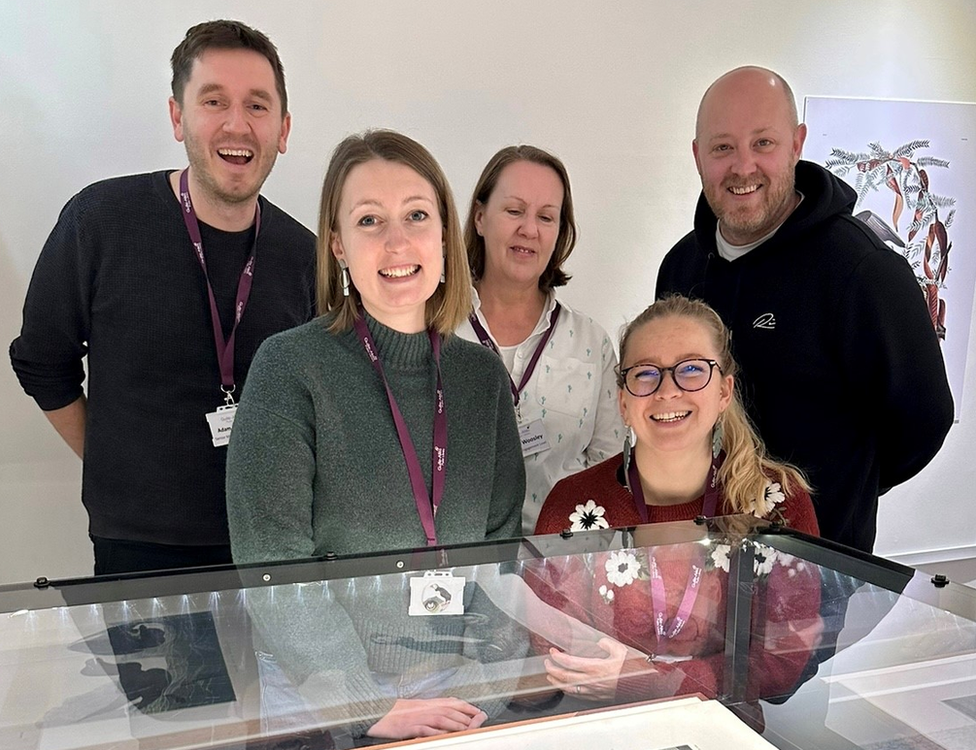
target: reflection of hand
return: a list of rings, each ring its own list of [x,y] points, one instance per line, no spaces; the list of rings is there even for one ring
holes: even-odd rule
[[[433,699],[397,699],[392,709],[371,727],[367,732],[369,737],[398,740],[430,736],[480,727],[487,719],[487,715],[478,707],[456,698],[435,698]]]
[[[548,682],[566,693],[587,700],[608,700],[614,697],[619,676],[629,652],[628,648],[623,644],[610,638],[601,638],[596,645],[608,655],[604,657],[583,657],[573,656],[555,648],[550,648],[549,652],[550,658],[545,661]]]

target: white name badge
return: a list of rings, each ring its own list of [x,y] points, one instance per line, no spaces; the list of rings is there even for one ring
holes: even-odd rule
[[[463,601],[465,578],[454,575],[447,571],[426,571],[423,576],[410,578],[410,601],[408,611],[408,616],[436,616],[465,614]]]
[[[523,457],[527,457],[546,450],[550,449],[544,425],[540,418],[531,422],[519,425],[519,431]]]
[[[237,409],[237,403],[218,407],[215,411],[207,414],[206,417],[212,436],[212,442],[214,447],[218,447],[227,445],[230,439],[232,429]]]

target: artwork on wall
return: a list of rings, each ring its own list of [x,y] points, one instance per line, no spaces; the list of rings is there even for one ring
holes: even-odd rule
[[[849,183],[858,192],[854,215],[866,223],[893,252],[898,252],[910,262],[944,354],[957,420],[961,411],[976,278],[976,104],[827,97],[805,97],[803,118],[809,128],[803,158],[820,164]]]

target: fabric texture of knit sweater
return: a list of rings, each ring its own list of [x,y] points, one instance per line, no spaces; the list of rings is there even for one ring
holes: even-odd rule
[[[730,544],[719,541],[704,549],[698,542],[597,552],[531,562],[523,568],[523,577],[542,599],[575,620],[579,620],[646,655],[652,655],[652,661],[637,657],[626,661],[617,686],[616,703],[695,693],[715,697],[722,689]],[[816,566],[762,546],[753,566],[758,578],[753,609],[748,700],[787,694],[801,676],[823,628],[819,614],[820,576]],[[624,487],[621,454],[558,483],[544,505],[536,533],[555,533],[586,517],[603,519],[610,528],[641,524],[632,494]],[[684,597],[693,564],[705,569],[690,617],[675,637],[658,642],[648,569],[652,555],[665,584],[665,621],[673,622]],[[783,498],[775,507],[770,517],[803,532],[817,535],[817,523],[809,496],[802,491]],[[703,496],[689,503],[671,506],[648,506],[651,523],[691,520],[702,512]],[[546,642],[535,639],[535,649],[540,653],[552,643],[562,649],[572,649],[572,630],[567,619],[561,635],[558,621],[550,624]],[[724,498],[719,496],[718,514],[728,513]],[[598,656],[602,653],[591,646],[584,656]],[[588,528],[607,528],[601,523],[590,523]]]
[[[354,330],[332,335],[328,316],[269,339],[256,356],[235,423],[228,459],[228,507],[234,560],[239,563],[301,558],[333,552],[340,555],[423,547],[426,542],[385,390]],[[506,700],[485,692],[506,674],[508,658],[519,658],[528,640],[496,613],[470,577],[464,593],[469,605],[464,616],[408,617],[408,576],[331,583],[323,596],[307,587],[285,587],[259,604],[260,592],[248,602],[251,615],[282,669],[310,703],[319,706],[343,696],[341,710],[360,735],[394,704],[373,679],[375,674],[398,675],[398,697],[414,697],[412,685],[429,675],[443,675],[444,693],[468,700],[495,716]],[[440,359],[448,432],[445,490],[435,521],[438,544],[461,544],[518,536],[524,487],[524,470],[506,370],[494,353],[452,336],[444,342]],[[392,391],[410,432],[429,492],[436,374],[428,333],[401,334],[365,316]],[[503,653],[485,649],[496,637],[511,644]]]
[[[65,407],[82,396],[87,355],[87,409],[82,497],[90,516],[90,533],[104,538],[178,545],[228,545],[224,481],[225,447],[214,448],[205,415],[224,403],[205,279],[165,171],[106,180],[85,188],[66,204],[40,255],[27,294],[21,335],[10,345],[11,362],[24,389],[44,411]],[[258,345],[270,335],[310,320],[314,304],[315,242],[313,234],[267,200],[260,198],[261,216],[251,295],[235,336],[235,381],[239,395]],[[254,229],[227,233],[201,223],[204,250],[225,336],[232,328],[238,279],[254,242]]]
[[[810,479],[819,523],[823,537],[870,552],[874,544],[879,493],[912,477],[928,463],[941,446],[953,420],[953,406],[941,350],[914,274],[906,259],[884,245],[867,226],[851,215],[857,194],[848,185],[814,163],[799,161],[796,170],[796,188],[805,198],[771,238],[732,263],[719,256],[715,243],[716,218],[702,195],[698,203],[694,229],[666,255],[658,274],[657,294],[678,293],[702,299],[714,308],[732,332],[733,353],[740,366],[745,405],[771,453],[800,467]]]

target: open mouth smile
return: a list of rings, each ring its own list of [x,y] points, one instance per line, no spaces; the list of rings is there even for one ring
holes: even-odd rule
[[[673,423],[681,421],[690,415],[691,411],[684,411],[680,412],[669,412],[653,415],[649,418],[653,421],[660,423]]]
[[[218,148],[217,153],[223,160],[233,164],[242,165],[248,164],[254,158],[254,151],[244,148]]]
[[[400,279],[409,277],[414,275],[420,271],[421,265],[408,265],[392,267],[379,270],[379,274],[385,278],[392,279]]]
[[[728,190],[733,194],[739,196],[751,194],[759,190],[762,185],[755,184],[757,185],[741,186],[729,186]]]

